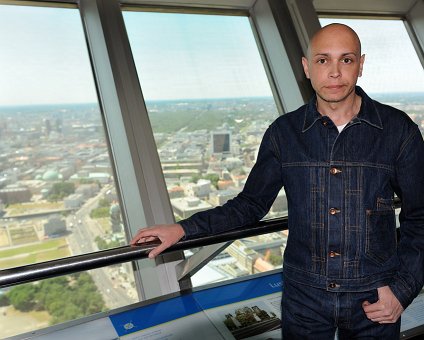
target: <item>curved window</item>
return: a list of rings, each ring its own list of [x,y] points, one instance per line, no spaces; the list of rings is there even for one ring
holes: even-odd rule
[[[121,214],[107,142],[79,11],[75,8],[58,8],[0,5],[0,62],[2,66],[0,87],[0,270],[96,251],[125,244]],[[129,304],[138,300],[130,263],[0,290],[0,338],[6,337]]]
[[[176,221],[186,218],[197,212],[223,204],[241,191],[248,175],[256,160],[258,149],[265,130],[279,115],[248,17],[227,15],[133,12],[124,11],[123,15],[140,83],[146,103],[174,215]],[[286,237],[279,233],[274,235],[265,235],[235,242],[222,254],[192,278],[194,286],[268,270],[282,265],[281,243]],[[266,218],[280,217],[287,214],[287,204],[285,194],[282,190]],[[253,265],[241,260],[246,256],[257,261]]]

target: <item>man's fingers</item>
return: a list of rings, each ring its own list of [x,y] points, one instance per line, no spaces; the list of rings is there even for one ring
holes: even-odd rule
[[[131,244],[140,244],[148,242],[154,241],[158,239],[157,237],[152,236],[150,237],[142,237],[137,240],[135,240],[134,242],[132,241],[131,240]]]
[[[160,240],[162,241],[158,232],[147,230],[149,228],[146,228],[146,229],[138,233],[131,241],[131,245],[137,245],[148,242]],[[150,251],[148,256],[149,258],[153,258],[155,257],[165,250],[165,249],[169,247],[167,244],[162,242],[160,245]]]
[[[149,258],[153,258],[171,246],[179,241],[185,234],[183,228],[178,224],[171,224],[169,225],[157,225],[153,227],[146,228],[139,230],[130,242],[132,246],[133,245],[141,244],[146,242],[155,241],[159,240],[162,243],[152,250],[151,250],[149,254]]]
[[[160,254],[163,251],[168,248],[168,245],[164,245],[164,243],[162,243],[162,244],[152,250],[148,255],[149,258],[153,258]]]
[[[372,304],[367,301],[363,302],[362,306],[365,312],[365,313],[369,314],[367,313],[377,312],[381,310],[381,307],[379,303],[377,302]]]
[[[377,302],[372,304],[368,301],[364,301],[362,304],[363,309],[368,319],[369,319],[374,322],[378,322],[383,320],[384,319],[384,315],[382,315],[382,310],[380,304]]]
[[[140,230],[132,239],[130,242],[131,245],[134,245],[140,243],[152,241],[156,239],[158,235],[157,236],[157,232],[156,232],[150,228],[147,228]]]
[[[367,316],[371,321],[381,323],[393,323],[397,321],[398,317],[394,315],[387,315],[381,316],[383,315],[378,316],[374,316],[368,317],[368,314]]]

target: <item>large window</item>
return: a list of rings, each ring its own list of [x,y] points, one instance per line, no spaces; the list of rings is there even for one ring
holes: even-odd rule
[[[260,142],[267,127],[279,115],[248,18],[244,16],[135,12],[124,12],[124,18],[141,86],[146,103],[171,203],[176,221],[186,218],[199,211],[223,204],[241,191],[256,159]],[[281,246],[286,236],[279,234],[265,235],[234,242],[224,253],[193,277],[193,285],[197,285],[272,269],[281,265]],[[282,190],[266,218],[280,217],[287,214],[287,204],[285,194]]]
[[[361,38],[362,52],[365,56],[365,61],[363,74],[358,83],[371,97],[379,101],[396,107],[406,112],[420,127],[424,134],[424,71],[402,20],[397,20],[321,18],[320,21],[323,26],[333,22],[338,22],[346,24],[353,28]]]
[[[0,270],[99,250],[125,244],[121,212],[107,143],[79,12],[77,8],[51,8],[1,5],[0,10],[0,63],[1,67],[0,92]],[[0,338],[6,337],[135,302],[137,298],[130,263],[0,290]]]

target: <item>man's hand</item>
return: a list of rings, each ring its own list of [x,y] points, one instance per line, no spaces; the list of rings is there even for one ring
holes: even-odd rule
[[[140,229],[130,242],[131,245],[135,245],[160,239],[161,243],[158,247],[154,248],[149,254],[149,258],[153,258],[159,254],[163,251],[179,241],[185,234],[183,228],[178,224],[171,224],[167,225],[159,225],[147,228]]]
[[[396,297],[393,293],[389,286],[386,286],[378,288],[378,301],[372,304],[367,301],[363,302],[362,306],[367,316],[371,321],[381,323],[381,324],[388,323],[394,323],[397,321],[404,309]]]

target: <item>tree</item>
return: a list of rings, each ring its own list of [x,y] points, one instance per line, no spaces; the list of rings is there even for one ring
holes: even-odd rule
[[[218,187],[219,175],[215,174],[207,174],[203,177],[205,177],[205,179],[207,179],[211,181],[212,185],[214,185],[214,187],[218,189]]]
[[[191,177],[191,182],[193,183],[197,183],[199,179],[203,178],[198,174],[196,174]]]
[[[110,204],[109,200],[105,198],[103,198],[99,200],[98,205],[99,208],[104,207],[108,207],[109,209]]]
[[[122,221],[121,210],[119,205],[118,202],[114,201],[109,210],[111,229],[112,227],[112,232],[116,233],[117,232],[121,232],[122,228]]]
[[[269,256],[269,262],[274,266],[278,266],[282,264],[282,256],[274,253],[271,253]]]
[[[100,208],[96,208],[92,210],[91,209],[90,216],[92,219],[99,218],[104,218],[109,217],[109,208],[107,207],[98,207]]]
[[[51,201],[56,201],[64,198],[75,192],[75,184],[71,182],[57,182],[56,184],[55,182],[49,192],[48,199]]]
[[[10,290],[7,296],[10,302],[17,310],[25,312],[29,311],[33,309],[35,305],[35,299],[36,288],[34,284],[26,284],[17,286]]]
[[[102,250],[107,249],[107,243],[102,237],[98,236],[95,239],[95,241],[99,250]]]
[[[37,284],[26,284],[14,287],[6,294],[7,298],[14,307],[18,310],[27,312],[33,310],[46,310],[52,317],[52,324],[54,324],[82,317],[86,315],[100,312],[105,309],[105,304],[102,296],[98,291],[97,287],[91,277],[88,273],[78,273],[67,276],[44,280]]]
[[[0,297],[0,307],[6,306],[10,305],[10,302],[8,296],[5,294],[1,294]]]

